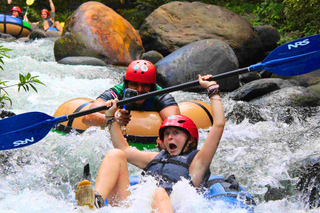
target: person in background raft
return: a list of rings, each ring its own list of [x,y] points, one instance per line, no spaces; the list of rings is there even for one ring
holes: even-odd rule
[[[162,88],[156,84],[156,69],[154,65],[150,62],[146,60],[135,60],[130,63],[127,69],[126,74],[124,78],[124,82],[113,87],[107,90],[103,93],[91,104],[90,108],[92,108],[100,106],[105,105],[108,100],[115,99],[122,100],[127,89],[127,88],[137,90],[138,94],[142,94],[157,90],[161,90]],[[180,114],[180,110],[176,102],[173,97],[169,94],[162,95],[145,100],[138,101],[134,105],[130,107],[131,110],[146,111],[158,111],[162,119],[164,119],[171,115]],[[102,128],[106,128],[106,119],[103,111],[94,113],[84,116],[82,122],[90,126],[99,126]],[[128,110],[124,109],[120,109],[116,115],[116,119],[121,126],[126,126],[130,120],[131,116]]]
[[[112,206],[120,205],[130,194],[128,187],[130,186],[127,162],[128,162],[144,170],[142,175],[152,175],[157,181],[157,187],[153,199],[152,208],[159,212],[173,212],[169,197],[172,190],[172,185],[184,178],[190,180],[190,184],[200,190],[205,188],[210,174],[210,165],[218,147],[225,125],[225,120],[224,111],[219,92],[219,85],[214,81],[207,81],[212,75],[203,76],[199,75],[199,82],[202,87],[207,89],[207,93],[210,100],[213,113],[214,122],[206,139],[201,149],[197,151],[198,139],[199,141],[198,129],[191,119],[182,115],[173,115],[166,118],[162,123],[159,130],[159,137],[165,149],[160,152],[141,151],[129,146],[121,133],[120,127],[116,121],[115,115],[117,110],[116,104],[118,100],[111,100],[106,103],[106,107],[110,107],[105,113],[107,126],[110,132],[111,139],[115,149],[108,151],[100,166],[95,184],[94,191],[89,180],[84,180],[78,185],[75,196],[78,206],[83,206],[87,205],[92,208],[99,208],[103,206],[105,199]]]
[[[62,32],[63,30],[63,29],[59,21],[56,21],[54,20],[55,16],[55,7],[52,1],[53,0],[49,0],[51,11],[51,15],[50,12],[46,9],[42,9],[40,13],[41,17],[41,20],[38,22],[32,23],[38,25],[39,28],[44,30],[45,31],[57,31]],[[26,21],[28,21],[27,17],[26,16]]]
[[[15,6],[11,8],[11,4],[12,0],[7,0],[6,13],[7,15],[11,15],[13,17],[18,18],[22,20],[22,11],[20,7],[19,6]]]

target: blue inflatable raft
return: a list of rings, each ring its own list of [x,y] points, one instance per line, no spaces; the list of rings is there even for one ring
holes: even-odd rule
[[[212,201],[212,205],[208,208],[216,209],[216,202],[222,201],[228,205],[226,205],[228,209],[244,209],[248,213],[254,213],[254,207],[256,206],[255,202],[249,193],[239,185],[236,181],[235,177],[232,175],[226,179],[220,176],[211,175],[208,182],[209,184],[208,191],[204,193],[204,197],[211,201]],[[130,176],[130,185],[137,185],[140,181],[139,176]],[[107,206],[107,201],[105,203]]]
[[[13,17],[9,15],[0,14],[0,33],[10,34],[11,35],[17,38],[20,37],[26,37],[30,34],[31,30],[31,27],[29,23],[18,18]]]
[[[217,206],[217,203],[222,201],[222,202],[227,205],[223,205],[229,209],[240,209],[247,213],[253,213],[256,205],[255,201],[253,199],[249,193],[238,184],[236,180],[234,175],[231,175],[226,179],[221,176],[211,175],[208,181],[208,189],[204,193],[204,197],[210,201],[210,205],[207,207],[214,210]],[[91,178],[89,163],[84,168],[84,173],[83,175],[84,179],[90,180]],[[132,186],[140,183],[140,177],[137,175],[129,177],[131,187]],[[104,205],[108,205],[108,201],[106,200]]]

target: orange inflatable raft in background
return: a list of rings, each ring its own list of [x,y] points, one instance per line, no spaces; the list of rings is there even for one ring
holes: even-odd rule
[[[156,142],[158,135],[158,131],[161,124],[162,120],[158,112],[151,111],[131,111],[132,116],[130,121],[123,132],[127,140],[130,144],[135,146],[140,149],[147,148],[155,148]],[[190,100],[178,103],[179,109],[180,107],[181,114],[187,116],[192,119],[199,129],[206,129],[212,126],[213,120],[212,115],[212,111],[210,105],[202,101],[194,100]],[[63,115],[70,114],[81,111],[88,110],[93,100],[88,98],[76,98],[66,102],[59,107],[54,114],[55,117]],[[85,131],[89,126],[81,122],[83,117],[79,117],[72,120],[67,121],[56,125],[52,130],[62,133],[68,133],[73,130],[81,133]]]

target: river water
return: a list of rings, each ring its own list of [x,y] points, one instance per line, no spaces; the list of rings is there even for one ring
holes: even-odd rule
[[[320,209],[308,210],[301,200],[301,195],[293,189],[298,179],[292,176],[290,171],[295,170],[295,165],[309,155],[317,153],[320,147],[319,134],[315,131],[319,123],[319,114],[306,119],[302,122],[298,119],[289,125],[278,119],[277,111],[282,109],[259,108],[268,119],[264,122],[253,124],[246,120],[239,124],[228,121],[217,153],[212,162],[211,173],[225,177],[234,174],[241,186],[248,190],[257,203],[256,212],[319,212]],[[91,126],[84,134],[64,136],[57,133],[51,132],[41,141],[33,145],[18,149],[5,151],[0,151],[3,158],[0,174],[0,212],[50,212],[54,213],[69,212],[93,212],[84,208],[76,209],[74,195],[75,186],[82,178],[83,166],[89,162],[93,179],[95,178],[102,159],[107,151],[113,148],[109,136],[109,132]],[[4,58],[4,71],[0,71],[0,79],[10,81],[9,85],[17,83],[18,73],[37,75],[46,86],[37,85],[38,93],[32,91],[28,93],[22,91],[18,93],[16,87],[7,89],[13,103],[12,109],[16,114],[34,111],[43,112],[52,116],[60,105],[71,99],[81,97],[94,99],[105,89],[117,84],[125,72],[125,68],[110,66],[106,67],[63,65],[56,63],[53,54],[53,40],[38,40],[31,43],[9,42],[0,44],[12,49],[8,54],[10,58]],[[205,208],[206,201],[200,196],[184,181],[176,185],[180,195],[173,193],[171,199],[176,212],[186,213],[191,212],[210,212]],[[95,212],[150,212],[151,198],[155,183],[151,180],[143,185],[137,186],[129,200],[131,207],[127,209],[123,207],[106,207]],[[188,100],[202,100],[208,102],[206,95],[186,92],[175,92],[171,94],[179,101]],[[268,186],[282,190],[286,187],[290,190],[281,194],[277,201],[266,199]],[[227,114],[236,102],[229,99],[227,94],[223,94],[223,103]],[[200,147],[209,130],[200,130]],[[226,212],[224,205],[219,205],[211,212]],[[129,165],[130,174],[134,175],[139,174],[139,170]],[[228,212],[244,212],[240,208]]]

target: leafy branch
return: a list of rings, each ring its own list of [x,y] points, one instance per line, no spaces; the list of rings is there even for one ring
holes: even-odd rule
[[[32,77],[30,73],[25,74],[27,75],[19,74],[19,83],[11,85],[7,85],[8,81],[1,81],[1,78],[0,81],[0,108],[2,108],[6,106],[6,102],[9,102],[11,107],[12,105],[12,101],[9,96],[8,92],[6,90],[7,88],[17,86],[18,88],[18,93],[22,87],[26,92],[29,92],[31,88],[32,89],[36,92],[38,92],[35,86],[33,85],[38,84],[46,85],[37,78],[40,76],[33,76]],[[5,64],[4,63],[2,59],[5,57],[9,58],[9,57],[6,53],[11,50],[0,45],[0,69],[4,70],[1,64]]]

